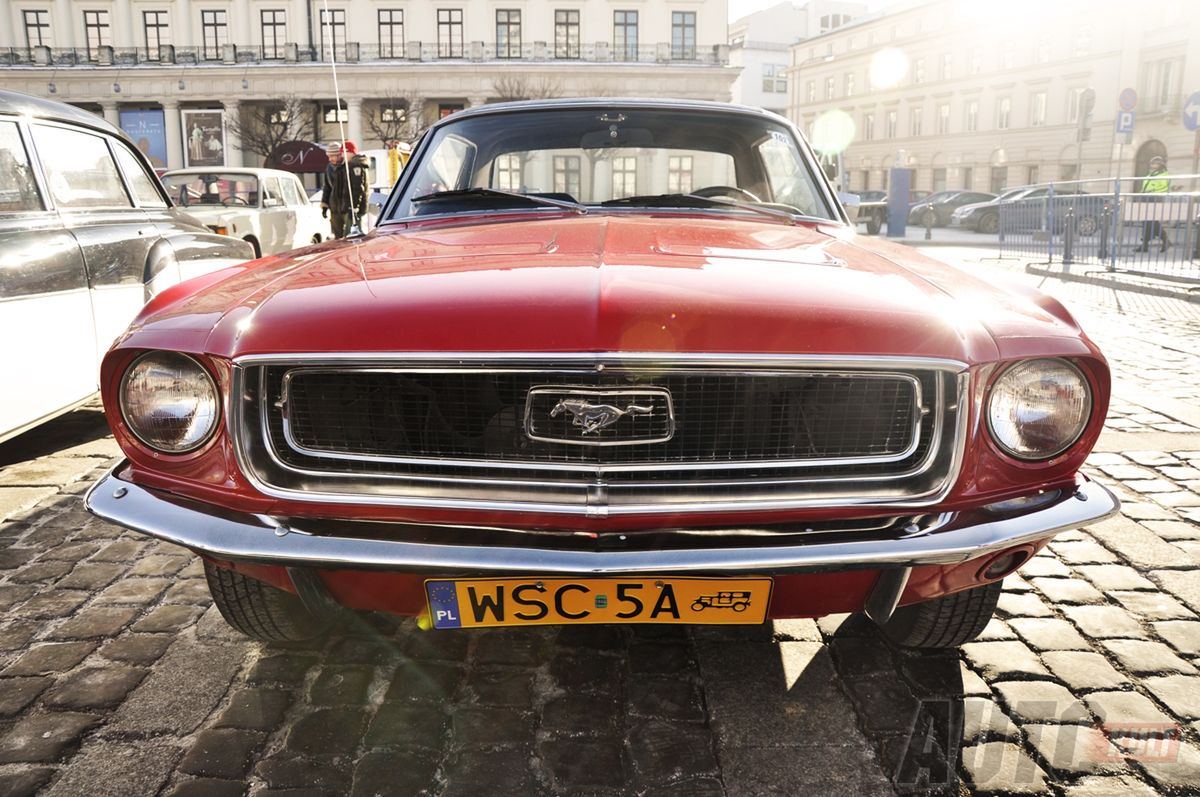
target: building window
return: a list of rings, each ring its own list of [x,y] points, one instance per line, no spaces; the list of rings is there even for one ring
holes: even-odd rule
[[[991,166],[989,182],[989,192],[996,194],[1001,193],[1007,185],[1007,166]]]
[[[517,191],[521,190],[522,182],[522,157],[517,154],[506,154],[498,156],[495,160],[496,176],[495,187],[504,190]]]
[[[283,58],[286,40],[286,11],[279,9],[260,10],[260,25],[262,41],[262,57],[267,60],[278,60]]]
[[[1144,84],[1143,94],[1146,98],[1146,109],[1156,111],[1161,110],[1169,106],[1175,94],[1179,92],[1179,76],[1183,62],[1179,59],[1165,59],[1148,63],[1143,66]]]
[[[1078,177],[1078,166],[1074,163],[1064,163],[1060,165],[1060,180],[1067,181],[1075,181]]]
[[[950,122],[951,106],[947,103],[938,106],[937,132],[939,135],[950,133]]]
[[[617,199],[637,195],[637,158],[632,156],[614,157],[612,169],[612,198]]]
[[[922,131],[923,109],[919,107],[910,110],[910,136],[916,137],[922,135]]]
[[[949,80],[952,75],[952,67],[953,59],[952,54],[943,54],[940,63],[940,72],[939,76],[941,80]]]
[[[521,10],[499,9],[496,13],[496,57],[500,59],[521,59],[522,40],[521,35]]]
[[[811,104],[816,101],[816,86],[815,81],[808,81],[806,91],[806,97],[807,103]]]
[[[581,58],[580,43],[580,10],[555,10],[555,58],[562,59],[577,59]]]
[[[162,60],[164,46],[170,43],[168,27],[168,14],[165,10],[142,11],[146,54],[147,61],[158,61]]]
[[[850,14],[831,14],[821,16],[819,21],[820,25],[820,33],[825,33],[848,23],[851,19]]]
[[[1045,92],[1039,92],[1031,95],[1030,118],[1030,126],[1044,126],[1046,123],[1047,95]]]
[[[1079,57],[1088,55],[1091,49],[1091,26],[1086,24],[1080,26],[1075,30],[1072,49],[1073,55]]]
[[[109,19],[109,12],[105,10],[89,10],[83,12],[85,32],[86,52],[88,61],[94,61],[98,59],[100,47],[111,46],[111,41]]]
[[[668,178],[667,189],[668,193],[689,194],[693,191],[693,156],[668,156]]]
[[[672,23],[672,60],[696,60],[696,11],[673,11],[671,15]]]
[[[873,113],[868,113],[863,115],[863,140],[873,140],[875,137],[875,119]]]
[[[1067,123],[1074,124],[1079,121],[1081,106],[1081,98],[1085,90],[1083,87],[1068,89]]]
[[[1007,97],[999,98],[997,105],[996,128],[1000,130],[1004,130],[1009,129],[1011,120],[1011,98]]]
[[[785,73],[785,65],[781,64],[762,64],[762,90],[766,93],[786,93],[787,87],[787,83]]]
[[[379,57],[384,58],[402,58],[404,54],[404,12],[400,9],[379,9],[377,13]]]
[[[346,9],[331,9],[327,12],[323,7],[320,11],[320,56],[321,60],[331,57],[338,61],[343,61],[345,57],[346,37]],[[332,55],[327,52],[331,42],[333,49]]]
[[[862,169],[860,180],[861,186],[861,190],[865,191],[870,190],[870,177],[871,173],[870,169]]]
[[[440,103],[438,106],[438,119],[446,118],[448,116],[464,109],[464,105],[460,103]]]
[[[27,46],[30,50],[40,46],[50,46],[50,27],[48,10],[23,10],[23,17]]]
[[[227,16],[225,10],[201,10],[202,34],[202,57],[206,60],[220,60],[222,56],[222,51],[227,39]]]
[[[833,76],[825,77],[824,94],[824,99],[829,100],[834,98],[835,84],[835,79]]]
[[[1036,44],[1035,55],[1035,61],[1038,63],[1047,63],[1050,59],[1050,38],[1048,34],[1043,33],[1038,36]]]
[[[463,26],[463,13],[461,9],[438,9],[437,14],[438,38],[438,58],[462,58],[464,37]]]
[[[1027,166],[1026,185],[1033,185],[1038,183],[1039,175],[1039,166],[1036,164]]]
[[[349,120],[348,110],[344,102],[340,106],[332,104],[323,106],[322,111],[322,117],[324,122],[333,124],[340,123],[347,123]]]
[[[964,121],[964,130],[967,132],[976,132],[978,129],[979,104],[977,100],[971,100],[966,103]]]
[[[579,156],[554,156],[553,160],[554,180],[554,192],[559,193],[565,193],[574,198],[579,198],[581,191],[581,160]]]
[[[923,83],[925,80],[925,58],[917,58],[913,64],[913,79],[914,83]]]
[[[855,87],[855,77],[853,73],[847,73],[844,77],[844,97],[851,97],[854,95]]]
[[[973,188],[973,167],[960,167],[961,184],[962,188],[969,190]]]
[[[981,70],[982,67],[981,62],[981,55],[977,52],[972,52],[969,61],[969,70],[971,74],[978,74]]]
[[[620,61],[638,61],[638,11],[616,10],[614,14],[614,59]]]
[[[932,170],[932,180],[931,191],[938,192],[946,190],[947,186],[947,169],[943,167],[939,167]]]
[[[896,110],[890,110],[886,112],[885,123],[885,139],[892,139],[897,137],[897,126],[898,114]]]

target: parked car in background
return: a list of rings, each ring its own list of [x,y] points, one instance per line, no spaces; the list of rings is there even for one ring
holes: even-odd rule
[[[1039,189],[1026,186],[1008,190],[989,200],[958,206],[951,215],[949,226],[970,229],[977,232],[995,234],[999,229],[999,212],[1002,203],[1024,197]]]
[[[330,238],[330,224],[321,215],[319,206],[313,207],[299,178],[291,172],[273,169],[220,167],[173,170],[163,175],[162,181],[172,199],[215,232],[244,240],[252,246],[256,257],[283,252]]]
[[[877,234],[886,222],[888,210],[888,202],[886,192],[880,191],[870,191],[860,195],[864,197],[859,207],[858,221],[866,223],[868,234]],[[929,196],[930,192],[923,190],[911,190],[909,194],[909,207]],[[865,198],[869,194],[871,199]]]
[[[924,225],[926,220],[925,215],[927,209],[932,211],[934,215],[933,226],[944,226],[948,225],[954,210],[964,205],[989,201],[995,198],[995,194],[990,193],[958,190],[939,192],[931,195],[911,206],[908,220],[909,224],[918,225]]]
[[[955,646],[979,635],[991,618],[1004,579],[1059,532],[1103,519],[1118,509],[1114,495],[1079,471],[1103,426],[1111,387],[1105,358],[1060,303],[1027,287],[986,281],[893,244],[857,236],[799,131],[787,120],[759,109],[689,101],[574,99],[486,105],[457,112],[429,127],[371,233],[242,269],[151,303],[104,360],[104,409],[126,457],[88,493],[87,507],[102,518],[201,553],[214,603],[231,625],[260,640],[296,640],[349,624],[339,605],[409,615],[441,634],[473,628],[601,623],[758,624],[771,619],[865,611],[896,644],[921,648]]]
[[[7,439],[91,398],[97,392],[100,358],[148,300],[181,281],[246,261],[253,255],[248,245],[216,235],[170,204],[146,159],[121,132],[97,116],[71,106],[0,89],[0,373],[4,374],[0,395],[0,440]]]

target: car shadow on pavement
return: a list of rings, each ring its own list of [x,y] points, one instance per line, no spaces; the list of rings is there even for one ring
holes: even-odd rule
[[[16,463],[35,459],[99,440],[111,434],[98,399],[86,405],[40,425],[34,429],[14,437],[0,444],[0,468]]]

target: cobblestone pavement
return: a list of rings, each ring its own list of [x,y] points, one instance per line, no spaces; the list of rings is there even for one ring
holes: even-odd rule
[[[1064,534],[1008,581],[996,618],[979,641],[940,655],[919,655],[893,650],[862,620],[842,616],[728,630],[593,627],[510,632],[420,633],[411,622],[373,615],[348,620],[344,634],[311,647],[272,647],[245,641],[228,629],[210,603],[199,562],[179,549],[123,532],[85,514],[79,496],[117,453],[96,408],[79,411],[0,447],[0,795],[226,795],[413,794],[880,795],[918,791],[1084,795],[1200,794],[1200,312],[1195,304],[1048,281],[1109,354],[1118,378],[1111,420],[1088,470],[1123,495],[1122,515],[1085,531]],[[980,252],[942,248],[930,252],[990,276],[1031,281],[1016,264],[979,260]]]

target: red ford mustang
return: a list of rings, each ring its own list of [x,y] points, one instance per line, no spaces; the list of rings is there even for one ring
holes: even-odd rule
[[[230,624],[260,640],[296,640],[324,632],[345,608],[395,611],[436,629],[593,623],[741,623],[862,611],[900,645],[955,646],[978,635],[994,609],[1002,581],[1058,532],[1100,520],[1117,510],[1115,497],[1077,472],[1100,433],[1111,390],[1105,359],[1061,305],[1041,293],[990,283],[887,243],[858,239],[798,130],[772,114],[714,103],[570,100],[486,106],[455,114],[432,127],[420,141],[372,234],[262,259],[183,284],[158,296],[105,357],[102,378],[106,412],[127,458],[89,492],[90,511],[119,524],[184,546],[202,555],[215,602]]]

